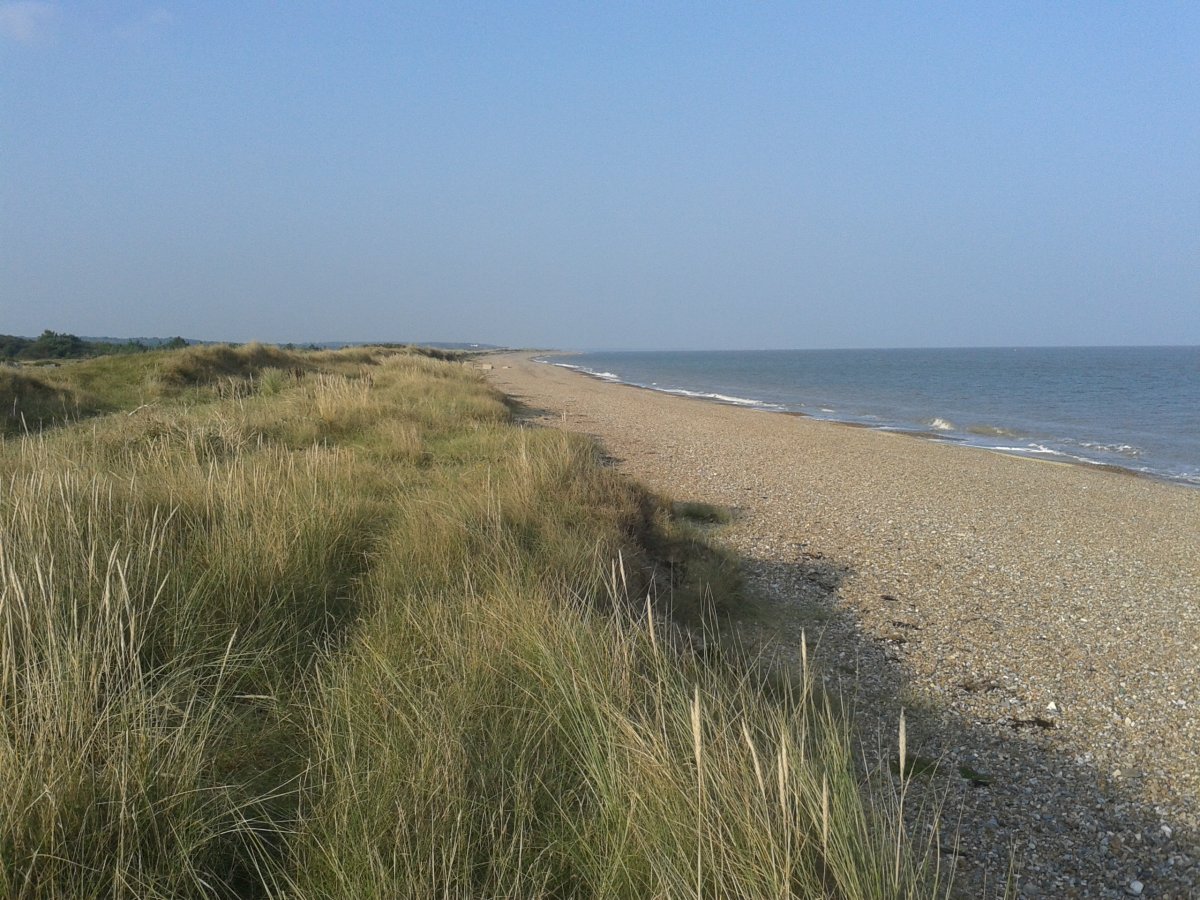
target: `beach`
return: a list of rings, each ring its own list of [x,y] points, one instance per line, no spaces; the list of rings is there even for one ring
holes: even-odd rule
[[[893,745],[901,707],[909,724],[909,756],[938,763],[926,785],[945,796],[945,860],[955,856],[967,896],[979,896],[1003,882],[1013,855],[1026,897],[1197,896],[1199,882],[1196,833],[1200,810],[1200,608],[1200,490],[1104,469],[1021,458],[911,436],[651,392],[533,361],[527,353],[488,356],[490,382],[521,403],[530,421],[593,435],[621,472],[674,499],[710,502],[733,509],[734,521],[712,536],[742,559],[750,590],[768,612],[748,627],[762,646],[797,655],[803,629],[829,685],[853,704],[863,743]]]

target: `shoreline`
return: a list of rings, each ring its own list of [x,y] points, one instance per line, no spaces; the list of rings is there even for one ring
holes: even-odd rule
[[[662,388],[624,380],[613,373],[598,373],[584,367],[550,361],[553,359],[583,355],[586,351],[552,351],[548,352],[529,352],[526,356],[531,362],[571,371],[603,383],[616,384],[649,392],[754,411],[806,418],[837,425],[917,438],[934,443],[964,447],[1014,458],[1112,472],[1200,491],[1200,481],[1181,475],[1174,475],[1066,453],[1062,451],[1042,451],[1031,449],[994,447],[972,442],[970,438],[950,436],[936,430],[895,424],[879,424],[819,415],[791,408],[784,404],[747,398],[727,398],[720,395],[679,388]]]
[[[1007,453],[957,453],[958,443],[888,439],[893,432],[801,416],[764,416],[724,403],[679,403],[690,398],[616,383],[514,354],[492,357],[491,383],[526,406],[528,416],[545,425],[594,435],[621,472],[672,498],[720,504],[738,513],[715,537],[740,558],[752,593],[763,598],[770,615],[753,629],[761,645],[795,657],[802,631],[832,690],[852,699],[863,746],[893,747],[899,709],[907,709],[910,745],[923,758],[943,761],[929,786],[961,820],[959,864],[969,896],[985,896],[982,885],[1003,882],[1011,849],[1029,882],[1046,896],[1121,897],[1133,878],[1145,883],[1147,896],[1194,896],[1200,889],[1200,682],[1200,559],[1200,494],[1187,486],[1084,465],[1023,466]],[[959,770],[987,774],[986,785],[958,775]]]

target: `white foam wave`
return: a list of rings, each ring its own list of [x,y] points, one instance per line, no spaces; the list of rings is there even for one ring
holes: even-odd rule
[[[1011,438],[1018,439],[1029,436],[1026,433],[1015,429],[989,425],[976,424],[969,426],[966,430],[971,434],[982,437],[1005,438]]]
[[[1128,458],[1133,459],[1140,458],[1143,452],[1141,448],[1129,444],[1121,443],[1107,444],[1098,442],[1082,441],[1078,441],[1079,446],[1095,451],[1107,453],[1113,453]]]
[[[656,383],[651,383],[648,387],[659,392],[715,401],[744,407],[771,410],[786,410],[785,406],[752,399],[712,392],[695,391],[679,388],[659,388]],[[601,380],[612,382],[621,382],[621,377],[616,373],[605,371],[596,371],[582,366],[554,361],[552,365],[581,372]]]
[[[1056,456],[1070,458],[1070,455],[1053,449],[1040,444],[1031,444],[1024,446],[989,446],[984,449],[1010,453],[1037,455],[1043,455]]]
[[[661,389],[662,392],[681,396],[713,400],[734,405],[765,409],[782,409],[786,407],[762,401],[710,392],[701,392],[678,388],[671,389]]]
[[[1050,448],[1042,444],[1031,443],[1024,446],[985,446],[984,449],[1025,456],[1054,457],[1080,464],[1103,467],[1111,464],[1106,461]],[[1184,472],[1158,469],[1144,466],[1121,466],[1129,471],[1176,482],[1200,487],[1200,472]],[[1071,442],[1083,446],[1083,442]]]
[[[924,422],[928,427],[936,431],[952,431],[957,429],[954,423],[940,417],[935,417]]]
[[[614,373],[605,371],[596,371],[582,366],[561,362],[553,362],[552,365],[562,368],[581,372],[599,379],[616,382],[620,380],[620,376]]]

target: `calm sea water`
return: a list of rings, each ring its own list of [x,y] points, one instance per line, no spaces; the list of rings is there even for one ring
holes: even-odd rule
[[[772,411],[796,411],[820,418],[858,423],[885,429],[922,431],[939,440],[959,442],[1009,453],[1111,465],[1200,486],[1200,347],[1138,348],[1059,348],[709,352],[592,352],[548,359],[550,363],[580,368],[600,378]]]

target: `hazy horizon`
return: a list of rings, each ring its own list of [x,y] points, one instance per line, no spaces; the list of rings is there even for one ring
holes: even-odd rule
[[[807,349],[1200,345],[1200,118],[1193,94],[1200,79],[1200,7],[1171,5],[1053,7],[1038,4],[757,6],[622,5],[582,8],[535,3],[503,8],[480,4],[289,5],[0,1],[0,332],[35,336],[45,328],[85,335],[179,335],[198,340],[475,342],[560,349]]]
[[[688,353],[805,352],[937,350],[1010,350],[1155,349],[1199,349],[1200,344],[1181,343],[1169,344],[1108,344],[936,345],[803,347],[799,346],[715,347],[646,346],[642,347],[614,346],[551,346],[498,344],[487,340],[457,339],[412,339],[402,336],[395,338],[381,338],[374,341],[313,337],[284,340],[275,340],[263,337],[233,338],[195,338],[179,334],[191,343],[220,343],[239,344],[257,342],[274,345],[363,346],[400,343],[421,346],[456,345],[477,345],[480,349],[489,350],[538,353]],[[124,342],[140,340],[166,341],[176,336],[147,334],[126,336],[82,334],[63,328],[63,332],[86,340]],[[36,338],[40,332],[16,335],[25,338]]]

